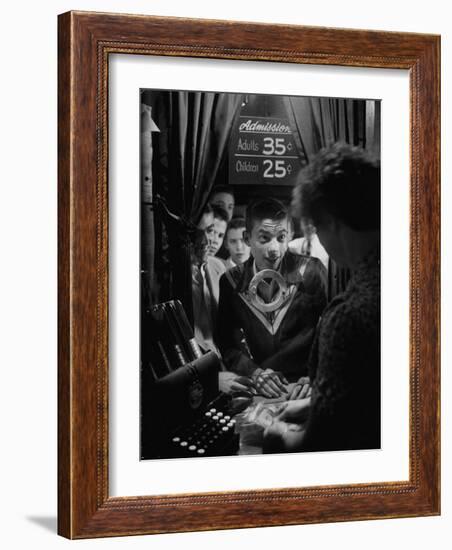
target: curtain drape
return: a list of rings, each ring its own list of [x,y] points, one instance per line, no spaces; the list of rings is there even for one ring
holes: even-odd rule
[[[140,132],[140,160],[141,202],[142,206],[141,213],[141,296],[145,308],[149,307],[154,286],[154,266],[152,260],[155,256],[154,251],[155,245],[154,214],[152,206],[153,200],[152,163],[153,152],[152,141],[152,134],[159,131],[152,118],[152,110],[150,106],[142,104],[141,109]]]
[[[353,99],[329,98],[285,97],[285,103],[292,127],[296,129],[295,139],[300,157],[309,162],[319,150],[339,141],[362,147],[374,153],[379,155],[380,120],[379,113],[380,106],[379,102]],[[350,277],[350,270],[340,269],[330,257],[328,275],[328,289],[329,299],[343,291]]]
[[[242,102],[242,95],[236,94],[174,91],[154,93],[143,96],[143,101],[152,103],[153,117],[161,133],[153,136],[154,156],[153,170],[154,194],[158,217],[164,222],[156,231],[161,233],[159,240],[159,249],[155,255],[155,261],[160,262],[159,270],[164,278],[160,282],[159,299],[177,298],[181,300],[189,317],[192,318],[191,288],[191,244],[190,235],[200,218],[218,174],[228,142],[234,119]]]

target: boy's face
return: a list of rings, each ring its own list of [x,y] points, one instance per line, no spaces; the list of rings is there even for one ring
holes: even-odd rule
[[[270,219],[256,220],[254,221],[252,230],[250,235],[247,234],[247,244],[249,245],[256,264],[257,272],[266,269],[270,269],[277,270],[284,255],[287,249],[290,235],[289,222],[287,218],[280,220]]]
[[[228,217],[228,221],[232,220],[235,204],[234,197],[230,194],[226,192],[219,192],[214,194],[209,202],[213,205],[223,208],[226,212]]]
[[[208,249],[212,240],[213,233],[214,229],[214,221],[213,212],[203,214],[203,215],[197,227],[197,232],[195,238],[194,247],[194,251],[195,259],[200,263],[204,263],[207,259]]]
[[[238,264],[243,263],[248,260],[250,253],[250,247],[245,243],[244,236],[245,227],[229,229],[226,236],[225,241],[225,246],[229,253],[234,263]]]
[[[218,251],[222,246],[227,225],[226,221],[214,217],[214,222],[213,229],[209,243],[208,250],[208,255],[215,256]]]

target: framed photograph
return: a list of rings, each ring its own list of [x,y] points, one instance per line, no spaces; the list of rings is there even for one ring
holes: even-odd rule
[[[293,221],[288,205],[301,172],[328,143],[340,142],[363,149],[379,162],[380,140],[380,100],[215,92],[141,89],[143,185],[145,190],[140,212],[142,288],[140,306],[141,459],[222,456],[288,452],[284,445],[269,444],[266,430],[296,396],[304,399],[310,392],[309,354],[313,346],[315,329],[328,302],[345,290],[351,275],[350,270],[336,265],[320,242],[314,223]],[[365,404],[355,405],[369,414],[364,422],[369,439],[332,443],[331,435],[322,435],[329,450],[380,448],[380,321],[374,333],[375,379],[367,382],[375,390],[374,404],[368,391]],[[376,215],[376,257],[380,258],[380,210],[381,182],[378,174],[369,215]],[[200,151],[190,156],[193,168],[201,161],[206,169],[188,172],[179,161],[188,147]],[[194,190],[182,202],[173,189],[177,180],[182,191],[189,186]],[[196,368],[202,380],[192,382],[185,365]],[[381,317],[379,288],[376,293],[375,317]],[[271,232],[267,218],[279,229],[276,235]],[[189,237],[194,230],[186,218],[192,218],[198,232]]]
[[[79,538],[431,515],[440,514],[439,367],[439,177],[439,36],[81,12],[59,15],[59,429],[59,534]]]

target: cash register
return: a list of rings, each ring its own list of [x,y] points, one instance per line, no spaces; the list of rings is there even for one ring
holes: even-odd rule
[[[195,340],[192,329],[181,303],[176,299],[153,306],[146,312],[142,320],[141,341],[141,408],[140,459],[216,456],[236,454],[239,442],[235,429],[235,422],[230,409],[230,397],[219,391],[218,380],[221,365],[219,357],[212,351],[204,352]]]

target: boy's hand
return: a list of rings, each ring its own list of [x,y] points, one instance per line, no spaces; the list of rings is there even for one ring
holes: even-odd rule
[[[287,393],[286,385],[289,383],[284,376],[279,372],[274,371],[271,369],[256,369],[253,375],[253,379],[257,393],[269,398],[275,398],[280,397],[283,393]]]

